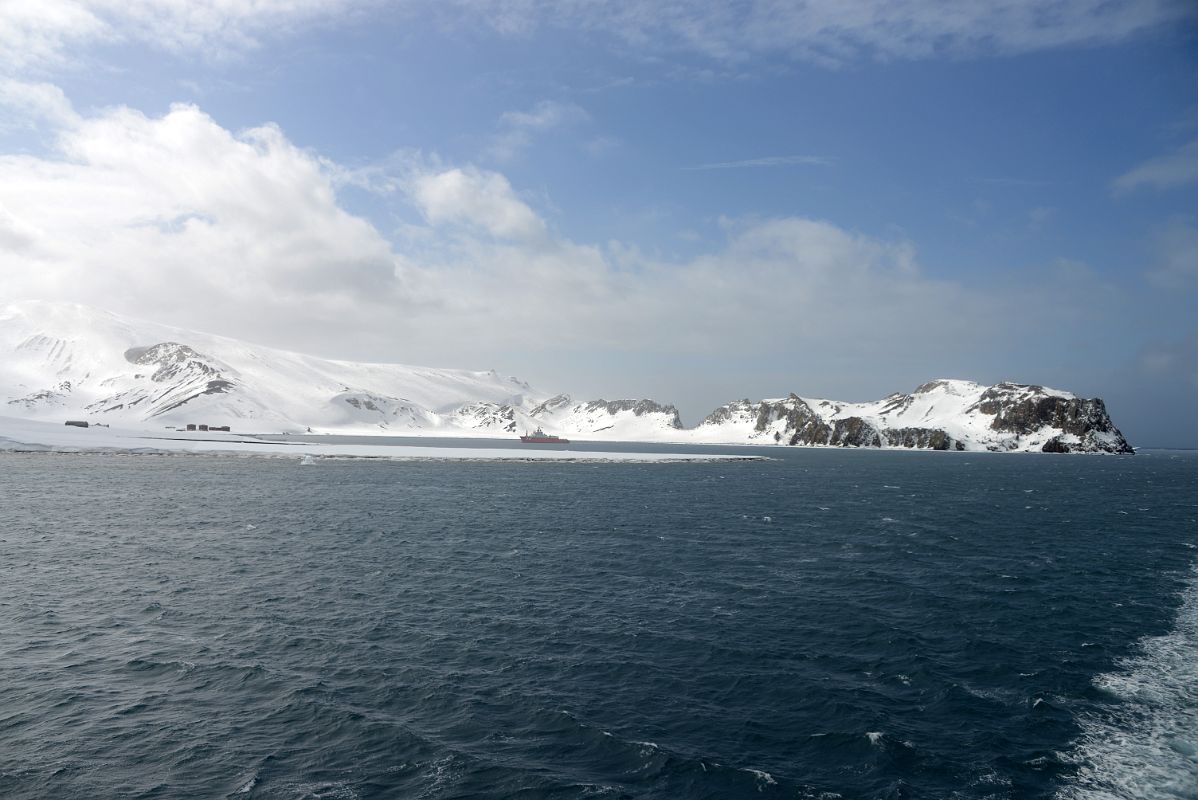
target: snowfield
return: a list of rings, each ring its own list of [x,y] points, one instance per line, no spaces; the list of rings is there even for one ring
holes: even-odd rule
[[[469,448],[429,446],[334,444],[264,441],[228,433],[176,433],[114,428],[84,428],[0,416],[0,452],[115,453],[142,454],[195,454],[292,457],[310,463],[319,458],[373,458],[397,460],[534,461],[543,462],[640,463],[700,462],[761,459],[755,456],[718,455],[695,453],[649,453],[574,451],[566,449],[516,445],[511,448]]]

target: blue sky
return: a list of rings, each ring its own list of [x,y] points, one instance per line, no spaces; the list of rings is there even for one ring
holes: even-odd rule
[[[862,401],[939,377],[1040,382],[1104,398],[1134,443],[1198,445],[1198,184],[1198,15],[1185,2],[808,3],[702,3],[278,0],[248,6],[168,0],[128,3],[48,1],[7,6],[0,24],[0,296],[63,299],[327,356],[497,369],[579,397],[647,396],[677,404],[689,424],[728,399],[798,393]]]

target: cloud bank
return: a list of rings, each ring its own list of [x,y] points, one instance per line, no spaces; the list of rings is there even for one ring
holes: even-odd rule
[[[216,59],[257,45],[261,36],[287,32],[301,25],[347,13],[352,7],[364,5],[356,0],[254,0],[250,2],[230,2],[226,0],[35,0],[0,0],[0,71],[16,72],[57,67],[71,63],[82,47],[97,44],[138,44],[169,52],[202,53]]]
[[[747,0],[735,3],[680,0],[666,4],[649,0],[363,0],[140,0],[133,2],[118,0],[3,0],[0,4],[0,71],[21,72],[69,64],[82,47],[94,44],[136,44],[172,53],[197,53],[219,59],[257,46],[262,39],[314,24],[354,24],[360,13],[386,14],[401,20],[436,18],[445,29],[481,28],[506,36],[528,36],[545,29],[589,32],[621,42],[636,53],[691,53],[725,62],[739,62],[765,54],[833,67],[861,60],[909,60],[936,56],[967,57],[1028,52],[1066,46],[1109,44],[1197,16],[1198,10],[1187,0],[868,0]]]
[[[150,308],[215,327],[250,318],[256,305],[274,309],[274,318],[292,314],[331,321],[362,305],[377,306],[394,292],[396,259],[389,245],[369,223],[342,210],[321,161],[293,146],[276,127],[266,125],[233,135],[194,106],[176,105],[162,117],[153,118],[123,107],[88,118],[62,117],[74,124],[57,129],[57,157],[0,156],[0,295],[63,298],[134,312]]]
[[[749,0],[733,3],[712,3],[701,0],[677,0],[668,4],[631,0],[523,0],[520,4],[495,0],[457,0],[449,6],[469,9],[471,18],[484,20],[496,30],[511,34],[527,34],[542,28],[585,29],[612,35],[640,50],[667,50],[693,52],[724,61],[742,61],[754,56],[773,54],[832,67],[863,59],[890,60],[1022,53],[1049,48],[1117,42],[1154,28],[1195,16],[1196,8],[1185,0],[894,0],[881,3],[868,0]]]
[[[645,370],[687,362],[725,371],[751,364],[798,384],[806,374],[871,393],[889,375],[903,381],[971,369],[1000,362],[1050,327],[1075,324],[1082,308],[1101,314],[1102,300],[1077,292],[1078,275],[1067,275],[1073,307],[1047,292],[981,291],[923,274],[911,242],[867,236],[821,220],[794,217],[723,221],[723,243],[688,261],[665,260],[622,242],[578,243],[560,234],[497,172],[415,156],[398,157],[381,178],[365,182],[414,219],[388,237],[369,221],[346,211],[338,192],[353,186],[341,167],[296,146],[273,124],[231,132],[194,105],[176,105],[158,118],[120,107],[81,117],[51,93],[31,91],[56,126],[57,150],[49,156],[0,156],[0,296],[72,301],[328,356],[534,371],[571,386],[584,385],[595,361],[634,353]],[[584,367],[571,368],[568,353],[588,353]]]

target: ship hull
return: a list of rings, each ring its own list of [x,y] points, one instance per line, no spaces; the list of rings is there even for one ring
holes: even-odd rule
[[[570,440],[552,436],[520,436],[521,443],[544,444],[568,444]]]

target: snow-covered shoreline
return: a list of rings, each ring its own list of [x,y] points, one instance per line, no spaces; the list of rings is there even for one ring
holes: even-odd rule
[[[659,463],[762,460],[761,456],[749,456],[684,453],[607,452],[552,449],[541,447],[483,448],[374,444],[326,444],[259,440],[235,434],[209,432],[189,436],[181,432],[172,436],[156,431],[100,427],[82,428],[9,417],[0,417],[0,452],[23,452],[145,454],[184,454],[283,457],[345,458],[401,460],[522,461],[608,463]]]

